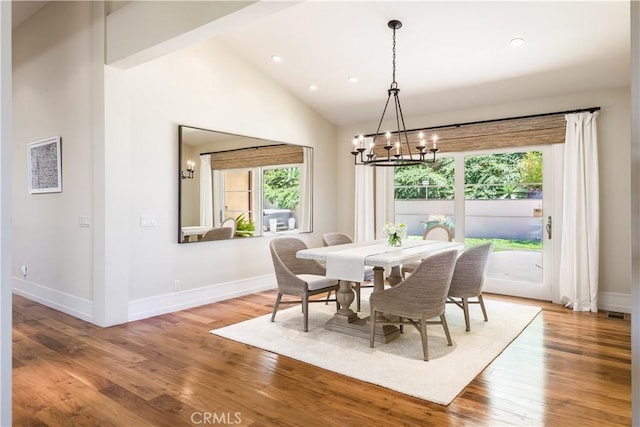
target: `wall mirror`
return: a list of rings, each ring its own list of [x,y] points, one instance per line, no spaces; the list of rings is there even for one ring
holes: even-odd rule
[[[179,125],[179,212],[178,243],[187,243],[226,239],[255,237],[266,235],[292,234],[312,231],[313,149],[308,147],[226,133],[183,125]]]

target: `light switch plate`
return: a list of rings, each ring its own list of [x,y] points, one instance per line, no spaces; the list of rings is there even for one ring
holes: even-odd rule
[[[79,225],[80,227],[89,228],[91,227],[91,220],[89,216],[80,216],[79,219]]]
[[[140,226],[143,227],[154,227],[157,225],[156,216],[152,215],[141,215],[140,218]]]

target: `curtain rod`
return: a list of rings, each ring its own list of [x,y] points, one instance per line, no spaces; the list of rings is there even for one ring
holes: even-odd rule
[[[511,117],[468,122],[445,125],[440,125],[436,126],[419,128],[406,130],[407,134],[409,132],[447,128],[459,127],[463,126],[481,124],[513,120],[559,115],[570,114],[588,111],[592,113],[601,110],[601,107],[590,107],[580,109],[568,110],[556,112]],[[363,135],[368,138],[376,135],[374,134]]]

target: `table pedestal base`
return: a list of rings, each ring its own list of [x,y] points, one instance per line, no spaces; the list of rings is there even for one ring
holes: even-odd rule
[[[359,337],[368,340],[370,339],[370,328],[369,317],[363,318],[356,317],[351,319],[345,317],[337,314],[324,325],[329,330],[342,333],[353,336]],[[375,342],[387,343],[398,337],[400,334],[400,329],[392,325],[378,325],[377,323],[374,338]]]
[[[350,282],[341,280],[339,284],[339,289],[335,295],[341,307],[338,311],[324,326],[329,330],[370,340],[370,329],[369,316],[361,318],[349,307],[354,300],[355,296]],[[400,329],[393,325],[384,325],[376,324],[374,340],[381,343],[387,343],[400,336]],[[384,268],[375,266],[374,269],[374,292],[380,291],[384,289]],[[394,277],[400,277],[400,272],[399,268],[393,267],[396,269]]]

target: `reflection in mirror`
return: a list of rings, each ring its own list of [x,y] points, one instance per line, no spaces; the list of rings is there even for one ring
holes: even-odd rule
[[[312,184],[313,148],[179,125],[179,243],[295,233],[312,231]]]

